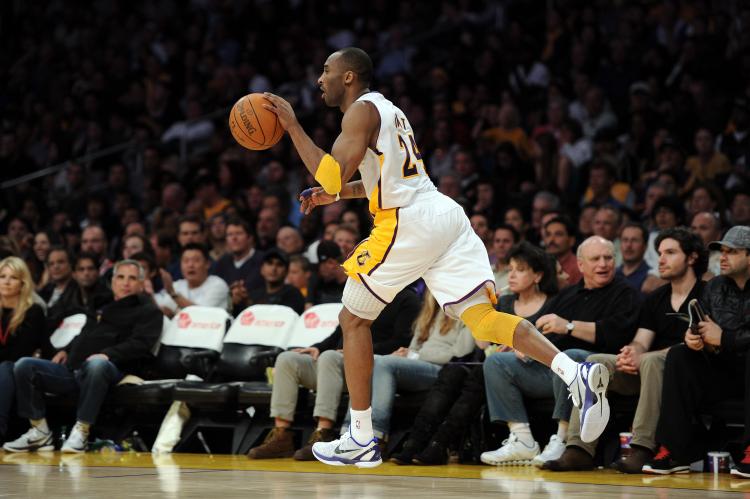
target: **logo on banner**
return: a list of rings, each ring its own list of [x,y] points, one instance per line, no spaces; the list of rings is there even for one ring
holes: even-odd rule
[[[249,326],[252,325],[255,320],[255,317],[252,311],[246,311],[241,315],[240,320],[241,325],[245,326]]]
[[[305,315],[304,319],[304,323],[306,328],[317,328],[320,324],[320,319],[316,313],[312,312]]]
[[[191,325],[192,321],[189,314],[185,312],[181,312],[179,315],[178,322],[178,328],[182,329],[186,329]]]

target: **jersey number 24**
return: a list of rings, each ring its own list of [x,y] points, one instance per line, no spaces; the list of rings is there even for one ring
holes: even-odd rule
[[[422,158],[422,156],[417,147],[416,143],[412,134],[408,134],[409,143],[408,145],[402,136],[398,134],[398,138],[401,149],[405,151],[406,155],[402,168],[402,178],[408,178],[416,176],[420,174],[418,167],[421,163],[423,170],[424,168]]]

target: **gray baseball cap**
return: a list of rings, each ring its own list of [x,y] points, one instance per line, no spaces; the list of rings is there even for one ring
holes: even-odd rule
[[[728,230],[721,241],[714,241],[708,244],[709,250],[719,250],[721,246],[726,246],[735,249],[739,248],[742,249],[750,249],[750,227],[746,226],[734,226]]]

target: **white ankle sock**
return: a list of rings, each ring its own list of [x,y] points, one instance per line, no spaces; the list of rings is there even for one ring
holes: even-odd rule
[[[374,437],[371,417],[372,409],[371,407],[363,411],[359,411],[352,409],[350,409],[351,418],[350,433],[353,439],[358,443],[363,446],[369,443]]]
[[[571,385],[576,378],[577,374],[577,366],[579,365],[564,353],[560,351],[553,359],[550,367],[568,386]]]
[[[46,434],[50,433],[50,430],[47,423],[45,418],[41,418],[43,419],[35,420],[30,420],[31,425],[41,432]]]
[[[509,422],[508,425],[510,430],[518,439],[523,444],[528,447],[533,447],[535,442],[533,436],[531,432],[529,423],[513,422]]]
[[[566,442],[569,422],[560,420],[558,423],[558,427],[557,434],[558,439],[563,442]]]

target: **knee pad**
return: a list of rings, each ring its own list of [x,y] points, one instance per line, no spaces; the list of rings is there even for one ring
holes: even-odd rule
[[[342,298],[343,305],[353,314],[363,319],[370,320],[375,320],[379,315],[386,305],[372,293],[360,282],[355,279],[349,278],[346,282]]]
[[[489,303],[481,303],[472,306],[466,309],[461,316],[462,320],[470,330],[475,339],[509,346],[513,347],[513,337],[517,326],[524,319],[517,316],[496,311]]]

